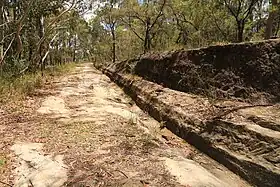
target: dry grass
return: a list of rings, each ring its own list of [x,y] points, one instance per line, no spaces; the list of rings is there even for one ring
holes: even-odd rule
[[[47,69],[43,72],[43,77],[41,72],[31,73],[25,74],[19,77],[12,77],[5,75],[3,75],[0,79],[0,103],[2,104],[6,104],[10,102],[11,101],[18,101],[23,100],[26,96],[30,96],[34,93],[35,89],[41,88],[45,83],[50,82],[53,78],[54,76],[58,76],[62,75],[67,72],[71,71],[76,66],[74,63],[70,63],[64,65],[52,67]]]
[[[0,156],[0,172],[1,174],[1,169],[5,166],[6,160],[3,156]]]

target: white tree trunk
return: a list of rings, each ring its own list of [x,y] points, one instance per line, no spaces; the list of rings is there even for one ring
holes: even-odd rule
[[[0,62],[2,62],[4,51],[4,44],[3,46],[4,42],[3,44],[4,40],[3,42],[4,34],[4,15],[3,17],[4,13],[4,1],[2,0],[0,0],[0,26],[1,24],[0,29]],[[1,67],[1,63],[0,65]]]
[[[270,39],[271,35],[272,37],[273,27],[273,23],[275,18],[277,14],[277,11],[275,10],[277,7],[277,0],[272,0],[271,3],[271,10],[270,10],[266,25],[265,38],[266,39]]]

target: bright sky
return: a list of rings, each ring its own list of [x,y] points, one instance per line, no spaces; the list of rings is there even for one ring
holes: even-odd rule
[[[103,6],[101,5],[105,3],[101,3],[97,1],[94,1],[92,8],[92,9],[85,13],[83,16],[86,21],[89,21],[92,17],[96,16],[94,14],[94,12],[98,7]]]

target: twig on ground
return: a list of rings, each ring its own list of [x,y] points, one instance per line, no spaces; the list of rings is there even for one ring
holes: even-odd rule
[[[110,175],[111,178],[112,176],[113,175],[106,170],[103,170],[109,175]]]
[[[0,183],[8,186],[13,187],[13,185],[0,181]]]
[[[125,173],[119,170],[114,170],[120,172],[121,173],[127,178],[129,178]]]
[[[34,186],[32,182],[30,178],[29,180],[29,184],[30,182],[31,187],[35,187]]]

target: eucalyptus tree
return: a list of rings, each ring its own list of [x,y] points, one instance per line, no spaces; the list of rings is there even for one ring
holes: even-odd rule
[[[3,23],[4,25],[4,1],[0,1],[0,62],[2,62],[3,55],[4,51],[3,53],[4,48],[3,44],[4,34]],[[1,63],[0,65],[1,67]]]
[[[8,69],[17,71],[16,74],[20,74],[30,70],[34,71],[40,67],[44,69],[47,59],[51,59],[50,56],[52,51],[52,43],[54,43],[60,33],[65,32],[65,27],[73,26],[71,28],[77,28],[77,25],[80,24],[79,20],[83,19],[80,14],[84,9],[85,2],[80,0],[28,0],[24,1],[16,0],[8,0],[6,1],[1,1],[0,8],[1,6],[0,17],[0,39],[3,45],[0,45],[0,48],[5,52],[1,53],[0,63],[1,69],[4,65]],[[80,13],[79,14],[72,19],[64,15],[73,10]],[[72,21],[76,18],[77,22]],[[62,53],[57,53],[58,55],[62,55]],[[72,46],[68,46],[66,47],[73,48]],[[65,49],[59,48],[60,51]],[[60,43],[59,46],[64,43]]]
[[[122,17],[121,19],[124,24],[143,42],[144,53],[150,51],[152,47],[152,43],[155,36],[157,35],[159,28],[164,21],[166,21],[164,18],[164,11],[166,7],[167,3],[167,0],[149,1],[144,1],[140,3],[136,0],[125,0],[122,4],[121,11],[122,9]]]
[[[100,19],[100,21],[106,30],[109,30],[112,38],[112,51],[112,61],[115,62],[117,57],[116,56],[116,29],[119,19],[120,16],[119,15],[118,8],[119,10],[119,3],[121,3],[117,0],[109,0],[103,2],[103,6],[102,8],[97,10],[97,14]]]
[[[238,42],[242,42],[244,38],[243,39],[244,29],[246,24],[248,20],[252,14],[254,10],[255,6],[259,0],[222,0],[222,6],[220,7],[224,7],[228,9],[229,14],[233,16],[235,20],[237,32],[237,36],[236,41]]]
[[[279,4],[277,0],[271,0],[269,6],[269,14],[266,25],[265,35],[265,39],[269,39],[273,34],[273,26],[278,12],[279,15],[278,6],[279,8]]]

